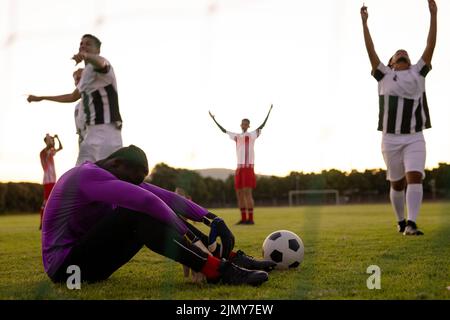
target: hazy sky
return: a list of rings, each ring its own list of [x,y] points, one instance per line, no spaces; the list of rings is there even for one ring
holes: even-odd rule
[[[39,159],[45,133],[59,134],[65,149],[55,157],[58,177],[75,164],[78,148],[73,116],[74,105],[49,102],[27,104],[25,94],[52,95],[72,92],[74,88],[72,77],[75,66],[71,56],[77,52],[81,35],[92,32],[102,40],[102,53],[113,65],[117,78],[121,113],[124,120],[123,131],[124,145],[136,144],[146,151],[151,166],[163,161],[172,166],[192,169],[221,167],[234,169],[236,163],[234,143],[216,127],[207,114],[210,109],[227,130],[239,132],[241,118],[249,118],[254,129],[262,122],[272,102],[274,106],[271,117],[256,144],[256,173],[285,175],[292,171],[318,171],[331,168],[346,170],[384,167],[380,146],[381,134],[376,130],[378,111],[377,83],[370,75],[370,65],[364,45],[359,10],[363,1],[347,0],[304,1],[300,0],[96,0],[0,0],[0,181],[42,181],[42,170]],[[413,61],[418,61],[425,47],[429,24],[428,0],[367,0],[370,30],[379,56],[385,62],[399,47],[408,50]],[[450,162],[450,113],[449,102],[450,42],[445,36],[449,30],[450,1],[438,1],[438,39],[433,61],[434,68],[427,78],[427,91],[433,128],[426,131],[427,149],[427,167],[435,167],[440,162]]]

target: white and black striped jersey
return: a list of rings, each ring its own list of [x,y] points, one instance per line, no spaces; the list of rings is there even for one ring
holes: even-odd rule
[[[411,66],[408,70],[396,71],[386,66],[381,61],[377,68],[372,74],[378,82],[379,100],[379,113],[378,130],[385,133],[396,134],[409,134],[421,131],[431,127],[431,123],[425,89],[425,78],[432,67],[426,64],[421,58],[417,64]]]
[[[87,64],[85,67],[77,87],[82,97],[82,111],[85,115],[86,125],[92,125],[114,123],[121,128],[122,120],[119,109],[116,79],[113,68],[107,60],[106,62],[106,67],[101,70],[95,70],[92,64]]]

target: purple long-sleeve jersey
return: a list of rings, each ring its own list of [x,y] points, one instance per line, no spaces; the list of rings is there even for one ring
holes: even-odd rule
[[[83,165],[74,168],[63,174],[54,187],[46,205],[43,222],[42,239],[42,251],[44,268],[47,274],[52,275],[57,271],[72,248],[82,236],[86,234],[93,226],[119,206],[148,214],[155,218],[172,226],[182,235],[186,233],[187,227],[177,214],[182,215],[194,221],[201,221],[202,217],[206,215],[208,211],[189,200],[174,193],[147,183],[143,183],[139,186],[117,179],[114,175],[92,163],[87,162]]]

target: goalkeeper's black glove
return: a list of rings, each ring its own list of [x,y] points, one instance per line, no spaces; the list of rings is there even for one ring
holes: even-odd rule
[[[235,240],[234,236],[223,220],[219,217],[215,217],[210,225],[211,230],[208,239],[208,248],[210,252],[214,252],[216,248],[217,243],[216,241],[219,236],[221,243],[221,250],[220,257],[227,259],[234,248]]]

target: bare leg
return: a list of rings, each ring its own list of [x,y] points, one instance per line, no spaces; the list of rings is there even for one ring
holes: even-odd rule
[[[404,178],[400,179],[402,180],[395,181],[391,181],[390,184],[392,188],[396,191],[404,191],[406,186],[406,179]]]
[[[422,178],[423,180],[422,174],[421,172],[413,171],[411,172],[407,172],[406,174],[406,178],[407,184],[422,184]]]

